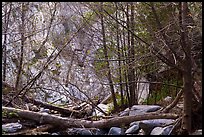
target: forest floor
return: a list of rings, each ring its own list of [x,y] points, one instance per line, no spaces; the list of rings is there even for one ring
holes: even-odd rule
[[[132,130],[131,123],[138,121],[156,119],[174,119],[173,128],[171,134],[180,134],[182,112],[183,102],[182,97],[175,107],[171,108],[166,114],[157,111],[148,113],[147,116],[142,116],[134,117],[129,115],[121,116],[120,114],[126,111],[116,112],[106,116],[95,117],[91,114],[93,107],[88,107],[87,103],[84,102],[77,106],[71,104],[62,107],[39,101],[29,98],[24,99],[18,98],[14,99],[7,107],[4,107],[11,99],[9,95],[3,95],[3,99],[2,101],[3,105],[2,118],[2,134],[7,135],[45,135],[43,134],[52,135],[94,135],[125,134],[135,134],[139,135],[152,134],[156,133],[151,133],[144,130],[142,134],[141,127],[138,128],[137,132],[129,133],[129,130]],[[193,126],[194,130],[198,129],[202,129],[202,124],[200,120],[203,117],[200,114],[202,109],[197,108],[197,111],[194,107],[193,111],[195,112],[192,117],[193,119]],[[165,128],[169,127],[168,123],[166,127],[162,126],[158,126],[158,122],[156,127],[158,128],[157,134],[164,134]],[[159,105],[162,106],[163,111],[165,106],[169,106],[161,101]],[[159,129],[158,127],[163,127],[163,129]],[[68,120],[70,122],[65,122]],[[138,126],[142,125],[140,123]]]

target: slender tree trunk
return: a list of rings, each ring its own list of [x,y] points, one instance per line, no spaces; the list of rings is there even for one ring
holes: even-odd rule
[[[21,37],[21,46],[20,55],[21,53],[20,58],[20,62],[18,67],[19,67],[18,69],[16,81],[15,88],[15,90],[18,90],[19,86],[19,84],[21,77],[22,68],[23,66],[22,67],[23,63],[24,49],[25,41],[26,39],[24,35],[25,31],[25,16],[27,5],[24,4],[26,3],[22,3],[22,8],[21,23],[22,21],[20,29]]]
[[[132,87],[131,86],[133,94],[132,101],[133,105],[138,103],[138,95],[136,89],[136,83],[132,81],[136,81],[135,68],[134,69],[135,65],[135,48],[134,50],[135,46],[135,38],[133,34],[131,36],[131,48],[130,52],[131,60],[131,77],[132,85],[131,83]],[[130,4],[131,8],[131,29],[133,32],[134,34],[134,25],[135,27],[134,14],[135,14],[134,11],[134,4],[133,2],[130,3],[131,5]]]
[[[133,94],[132,90],[131,75],[131,71],[130,73],[131,69],[131,61],[130,57],[131,59],[130,52],[130,43],[131,45],[130,40],[130,33],[128,30],[127,37],[127,45],[128,49],[126,50],[128,50],[127,57],[128,58],[127,61],[127,69],[128,67],[127,71],[128,77],[127,75],[128,80],[128,84],[129,94],[130,98],[128,99],[130,99],[129,102],[129,104],[130,108],[133,104],[132,100]],[[129,31],[130,25],[129,17],[130,19],[129,14],[129,5],[127,2],[127,9],[126,13],[127,19],[127,28]]]
[[[126,84],[125,85],[126,89],[127,99],[128,103],[127,101],[129,107],[131,107],[130,103],[131,105],[130,93],[128,81],[128,63],[129,61],[127,60],[128,56],[127,51],[128,53],[129,38],[129,30],[126,37],[125,31],[125,29],[123,26],[123,58],[126,58],[126,60],[124,60],[124,66],[126,66],[125,73],[125,80]],[[129,13],[127,12],[123,14],[123,18],[125,18],[125,14]],[[128,21],[127,20],[126,24],[128,28],[128,23],[127,23]],[[127,37],[127,42],[126,44],[126,39]],[[128,11],[128,6],[127,9]],[[126,19],[128,20],[128,18]]]
[[[134,85],[135,74],[133,66],[134,62],[134,49],[133,45],[134,43],[134,39],[135,38],[131,37],[130,32],[128,32],[128,83],[129,87],[130,99],[130,106],[131,106],[135,104],[136,104],[135,93],[135,83]],[[129,3],[127,3],[127,27],[128,31],[131,27],[132,30],[132,22],[134,18],[133,17],[131,12],[131,18],[129,15]],[[131,11],[132,13],[132,8],[133,8],[131,4]]]
[[[188,14],[188,6],[187,2],[183,2],[181,3],[180,4],[180,13],[181,21],[180,19],[181,27],[181,44],[183,48],[185,56],[183,63],[183,75],[184,93],[184,101],[183,118],[182,125],[184,129],[188,131],[190,133],[192,129],[191,121],[192,103],[192,64],[191,49],[191,45],[188,37],[187,24],[187,19],[186,21]]]
[[[116,28],[117,42],[118,57],[119,62],[118,60],[119,70],[119,75],[120,89],[121,101],[121,105],[123,108],[124,104],[124,97],[123,93],[122,80],[121,64],[121,49],[120,51],[121,47],[120,49],[119,35],[119,26],[117,22],[116,23]],[[118,20],[118,10],[117,3],[115,3],[116,5],[116,20]]]
[[[105,58],[107,61],[106,60],[106,65],[108,73],[108,78],[110,86],[111,94],[112,94],[112,98],[114,106],[114,110],[117,111],[118,109],[118,107],[115,94],[114,89],[113,83],[111,75],[110,65],[108,59],[107,47],[106,43],[105,32],[104,23],[102,9],[103,9],[103,5],[101,2],[101,15],[100,13],[101,19],[101,24],[102,30],[103,42],[104,52]]]

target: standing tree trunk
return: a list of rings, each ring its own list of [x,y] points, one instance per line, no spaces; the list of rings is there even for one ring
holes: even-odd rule
[[[123,27],[122,32],[122,37],[121,41],[122,45],[122,57],[123,59],[127,58],[127,54],[126,41],[125,28]],[[128,86],[128,81],[127,74],[128,76],[128,71],[127,67],[125,67],[124,72],[124,77],[125,85],[125,89],[126,93],[125,91],[127,97],[125,98],[127,98],[127,102],[125,103],[127,103],[129,107],[131,107],[130,104],[130,98]],[[123,66],[128,66],[128,64],[127,60],[124,60],[123,62]],[[123,16],[121,17],[125,18],[125,12],[123,12]],[[122,24],[124,25],[126,23]],[[122,40],[123,38],[123,42]]]
[[[21,43],[20,58],[20,62],[18,67],[19,67],[18,69],[16,81],[15,88],[15,90],[18,90],[19,86],[19,84],[21,76],[23,61],[24,49],[25,41],[26,39],[24,35],[25,31],[25,15],[27,7],[28,6],[24,4],[26,3],[22,3],[21,22],[22,22],[21,25],[20,29],[21,37]]]
[[[101,3],[101,9],[100,14],[101,18],[100,16],[101,22],[102,31],[103,41],[103,45],[105,58],[107,61],[106,60],[106,65],[108,73],[108,78],[110,86],[111,94],[112,94],[112,98],[114,106],[114,110],[117,111],[118,109],[118,107],[115,94],[114,89],[113,82],[111,76],[110,65],[108,59],[107,46],[106,44],[105,31],[103,17],[103,12],[102,14],[103,7],[103,3]]]
[[[183,65],[183,75],[184,93],[184,103],[183,116],[182,127],[186,130],[189,132],[187,133],[191,132],[192,128],[191,121],[192,103],[192,65],[191,48],[191,44],[188,37],[187,21],[188,11],[188,6],[187,2],[183,2],[181,3],[180,4],[180,15],[181,21],[180,19],[181,33],[181,45],[183,48],[185,56],[184,58]]]
[[[130,72],[131,74],[131,80],[132,82],[131,87],[132,85],[131,89],[133,93],[132,101],[133,105],[137,104],[138,102],[138,95],[136,91],[136,85],[135,80],[136,82],[135,67],[134,69],[135,65],[135,38],[133,34],[131,32],[131,46],[130,50],[131,48],[130,52],[131,60],[131,66],[130,64],[131,68]],[[134,25],[135,27],[134,14],[135,14],[134,11],[134,4],[133,2],[130,3],[131,5],[130,4],[131,8],[131,29],[134,34],[134,28],[135,30]]]
[[[118,57],[119,72],[119,76],[120,88],[121,102],[121,107],[125,106],[124,105],[124,97],[123,93],[122,80],[122,74],[121,70],[122,72],[121,67],[121,51],[119,39],[119,25],[116,21],[116,33],[117,37],[116,35],[117,39],[117,43]],[[116,20],[118,20],[118,10],[117,3],[115,3],[116,7]]]
[[[136,87],[135,86],[135,80],[134,63],[134,38],[131,34],[130,36],[130,32],[128,31],[128,81],[130,97],[129,106],[134,106],[132,105],[136,104],[135,91]],[[126,12],[127,18],[127,29],[129,30],[131,28],[132,30],[134,25],[133,21],[134,23],[133,7],[134,9],[133,4],[132,2],[131,5],[131,18],[129,15],[129,3],[127,3],[127,14]]]

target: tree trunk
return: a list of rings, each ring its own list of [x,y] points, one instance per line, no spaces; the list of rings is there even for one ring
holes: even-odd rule
[[[192,129],[191,121],[192,103],[192,73],[191,48],[191,44],[188,37],[187,25],[188,25],[186,20],[188,15],[188,6],[187,2],[182,2],[180,5],[180,13],[181,21],[180,19],[181,27],[181,45],[183,48],[185,55],[185,57],[183,63],[183,75],[184,93],[184,103],[183,116],[182,127],[190,133]]]
[[[125,106],[124,105],[124,97],[123,93],[122,80],[122,74],[121,70],[122,72],[121,67],[121,51],[119,39],[119,25],[116,21],[116,29],[117,43],[118,57],[119,62],[118,60],[119,71],[118,69],[119,73],[119,77],[120,87],[121,103],[121,107]],[[117,3],[115,3],[116,5],[116,20],[118,20],[118,10]]]
[[[129,95],[130,91],[129,93],[128,82],[128,67],[127,67],[124,69],[125,73],[124,75],[126,76],[124,76],[125,82],[125,89],[127,96],[127,101],[129,108],[131,107],[130,104],[130,93]],[[125,28],[123,27],[123,41],[122,54],[122,58],[128,58],[127,55],[126,41]],[[128,65],[128,60],[124,60],[123,63],[124,66],[129,66]],[[125,18],[125,13],[123,13],[123,18]],[[129,38],[129,36],[126,37]],[[124,24],[125,24],[124,22],[123,26]]]
[[[25,33],[25,17],[27,5],[24,3],[22,3],[22,8],[21,23],[22,21],[20,29],[21,37],[21,46],[20,55],[21,53],[20,57],[19,66],[17,66],[18,68],[16,69],[18,69],[16,81],[15,88],[15,90],[18,90],[19,84],[21,78],[22,66],[23,68],[22,64],[23,65],[24,49],[25,41],[26,39],[24,35]]]
[[[138,104],[138,95],[136,89],[136,84],[135,80],[136,80],[135,70],[134,66],[135,68],[135,38],[133,34],[131,34],[131,47],[130,49],[131,63],[130,67],[131,66],[130,70],[131,74],[131,78],[130,78],[132,82],[130,83],[132,83],[131,86],[132,86],[131,89],[133,93],[131,94],[133,94],[132,101],[133,105]],[[135,26],[134,15],[135,14],[134,11],[134,4],[133,2],[129,3],[131,4],[131,29],[134,34],[134,32],[135,28],[133,27]]]
[[[58,126],[64,128],[82,127],[89,128],[109,128],[113,126],[120,126],[127,125],[132,122],[135,121],[145,120],[152,119],[175,119],[179,117],[175,114],[165,114],[151,113],[142,115],[134,116],[130,116],[116,117],[108,119],[104,119],[97,121],[91,121],[87,120],[77,119],[62,117],[57,116],[45,113],[34,112],[26,110],[18,109],[7,107],[2,107],[2,110],[7,113],[14,113],[18,115],[19,117],[36,121],[42,124],[50,124],[54,126]]]
[[[135,104],[136,104],[135,91],[136,87],[135,89],[135,82],[134,84],[135,78],[134,65],[134,37],[130,35],[130,32],[128,32],[128,82],[130,97],[129,105],[132,106]],[[133,5],[131,5],[131,18],[129,15],[129,3],[127,3],[127,29],[129,30],[130,28],[133,29],[133,22],[134,18],[133,13]]]
[[[108,59],[107,46],[106,44],[105,31],[103,17],[102,8],[103,10],[103,3],[101,3],[101,14],[100,12],[101,20],[102,33],[103,39],[103,45],[105,58],[107,61],[106,60],[106,65],[108,73],[108,81],[109,79],[110,88],[112,96],[114,107],[115,112],[117,109],[118,111],[118,107],[115,94],[114,89],[113,83],[112,81],[111,74],[110,65]]]

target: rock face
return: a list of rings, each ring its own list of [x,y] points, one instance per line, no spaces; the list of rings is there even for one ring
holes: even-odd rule
[[[144,77],[140,78],[140,81],[144,81],[148,83],[137,83],[138,91],[138,104],[142,104],[144,101],[145,100],[146,100],[149,94],[149,85],[151,84],[149,84],[147,79]]]
[[[124,135],[124,129],[117,127],[112,127],[109,131],[108,135]]]
[[[146,113],[149,112],[153,112],[158,110],[161,109],[161,106],[155,105],[135,105],[131,107],[129,114],[129,116],[141,115]]]
[[[20,123],[16,122],[17,123],[11,123],[3,124],[2,127],[2,131],[10,133],[16,132],[18,130],[22,128],[22,125]]]

